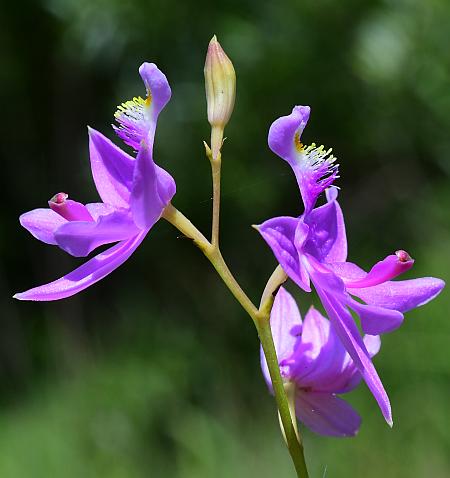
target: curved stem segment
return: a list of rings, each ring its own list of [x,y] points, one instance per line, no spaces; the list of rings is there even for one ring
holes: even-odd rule
[[[280,267],[276,269],[269,280],[262,297],[260,308],[257,308],[242,289],[227,266],[217,246],[210,243],[200,231],[179,211],[169,203],[163,213],[163,217],[187,237],[193,240],[194,244],[199,248],[212,264],[233,295],[252,319],[256,327],[267,362],[279,414],[283,427],[289,452],[292,458],[298,478],[309,478],[304,458],[303,447],[297,436],[292,420],[289,406],[279,368],[278,361],[270,327],[270,314],[275,294],[281,284],[286,280],[286,276]]]

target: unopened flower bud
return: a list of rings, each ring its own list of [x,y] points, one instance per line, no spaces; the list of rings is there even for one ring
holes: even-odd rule
[[[224,127],[228,122],[233,111],[235,99],[236,81],[235,71],[232,63],[217,40],[216,35],[210,41],[206,58],[204,71],[206,91],[208,120],[212,128],[211,137],[211,143],[212,157],[216,159],[222,145]]]

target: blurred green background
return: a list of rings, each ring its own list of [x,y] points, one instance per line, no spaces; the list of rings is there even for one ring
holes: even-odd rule
[[[155,61],[166,74],[173,88],[173,99],[159,119],[154,157],[177,179],[178,191],[173,203],[206,232],[209,228],[211,201],[210,172],[201,141],[208,138],[202,69],[208,40],[215,32],[238,71],[237,100],[224,151],[222,229],[223,253],[245,288],[256,301],[276,262],[265,244],[249,226],[275,215],[300,214],[299,194],[289,167],[270,152],[265,141],[270,123],[298,103],[312,105],[312,116],[303,140],[332,146],[341,164],[341,200],[346,216],[351,260],[367,267],[399,247],[411,252],[417,264],[407,276],[431,275],[448,279],[450,262],[450,54],[450,3],[446,0],[322,0],[265,2],[248,0],[218,2],[159,0],[31,0],[2,3],[0,22],[1,142],[2,178],[0,297],[0,477],[129,477],[290,477],[294,474],[279,432],[274,406],[260,373],[258,344],[253,326],[198,251],[166,223],[160,222],[129,261],[105,280],[73,298],[56,303],[21,303],[11,300],[12,293],[58,278],[82,262],[33,239],[18,223],[18,214],[44,205],[55,192],[64,191],[83,203],[98,200],[89,171],[86,123],[113,137],[110,126],[117,103],[144,92],[137,70],[142,61]],[[391,397],[395,426],[389,430],[365,385],[348,397],[364,418],[358,437],[342,440],[319,437],[305,430],[304,441],[312,477],[446,477],[450,475],[449,296],[445,291],[435,302],[409,314],[402,329],[385,337],[376,365]],[[313,297],[298,294],[301,309],[305,313]]]

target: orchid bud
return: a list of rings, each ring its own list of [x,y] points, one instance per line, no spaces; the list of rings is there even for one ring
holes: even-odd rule
[[[235,99],[236,81],[235,71],[232,63],[217,40],[214,35],[209,44],[204,70],[206,91],[208,120],[212,128],[211,137],[211,147],[213,159],[216,159],[222,146],[223,134],[224,128],[228,122],[233,111]]]

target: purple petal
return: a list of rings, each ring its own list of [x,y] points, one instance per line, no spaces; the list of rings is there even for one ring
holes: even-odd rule
[[[305,268],[300,259],[296,243],[300,243],[302,239],[300,237],[306,231],[303,231],[304,223],[299,226],[300,219],[291,217],[278,217],[266,221],[261,225],[257,229],[272,250],[276,258],[288,276],[300,287],[305,291],[310,292],[309,276]]]
[[[121,209],[113,211],[106,215],[99,217],[97,221],[93,222],[79,221],[68,222],[60,227],[55,233],[55,238],[59,247],[75,257],[83,257],[87,255],[96,248],[102,245],[120,241],[131,238],[137,235],[140,231],[135,224],[129,211]]]
[[[321,389],[316,391],[340,394],[347,393],[354,389],[360,384],[362,377],[349,354],[347,353],[340,373],[335,376],[334,380],[330,380],[328,383],[324,384]],[[377,354],[380,349],[381,343],[380,337],[378,336],[365,335],[362,339],[371,358]],[[332,327],[334,333],[334,328]]]
[[[104,216],[113,212],[117,209],[112,206],[113,205],[102,203],[88,203],[87,205],[86,203],[86,208],[89,212],[93,219],[96,221],[98,220],[100,216]]]
[[[310,232],[304,250],[312,255],[321,262],[341,262],[346,260],[347,254],[347,243],[344,219],[341,208],[335,199],[337,195],[337,188],[332,188],[326,191],[329,198],[329,203],[314,209],[305,218],[305,223],[310,227]]]
[[[350,356],[349,359],[344,369],[336,381],[330,384],[327,390],[338,394],[350,392],[361,383],[362,377]],[[380,350],[381,342],[379,335],[366,335],[362,338],[370,358],[374,357]]]
[[[103,202],[107,203],[119,208],[121,207],[125,208],[129,206],[129,200],[132,183],[134,164],[134,159],[115,145],[107,138],[99,132],[89,127],[89,143],[91,167],[94,180],[97,190]]]
[[[402,313],[396,310],[389,309],[371,305],[362,304],[352,299],[348,305],[360,316],[362,331],[371,335],[376,335],[391,332],[397,329],[402,324],[404,317]]]
[[[362,288],[374,286],[385,282],[393,278],[394,278],[410,269],[414,265],[414,260],[404,251],[401,250],[396,252],[396,254],[390,255],[381,261],[375,264],[369,272],[362,278],[351,281],[344,281],[347,288]]]
[[[312,210],[318,197],[325,189],[329,187],[338,176],[338,166],[334,164],[335,158],[330,154],[332,150],[325,150],[323,146],[317,147],[313,144],[305,148],[300,140],[304,128],[309,118],[310,108],[303,106],[295,106],[290,115],[279,118],[272,124],[269,133],[269,147],[277,154],[284,159],[291,165],[297,180],[305,207],[306,214]]]
[[[303,392],[298,392],[296,398],[296,414],[300,421],[313,431],[321,435],[339,437],[348,437],[356,435],[361,425],[361,418],[357,413],[347,402],[332,394],[325,393]]]
[[[363,289],[351,289],[351,293],[365,301],[366,303],[400,311],[401,312],[406,312],[416,307],[422,306],[432,300],[439,294],[445,285],[445,282],[440,279],[429,277],[403,281],[390,281],[380,285]]]
[[[296,147],[302,144],[300,142],[301,135],[308,121],[310,113],[310,106],[295,106],[290,115],[281,117],[274,121],[269,129],[268,142],[270,149],[276,154],[290,163],[292,167],[295,163],[295,157]]]
[[[68,199],[68,195],[65,193],[58,193],[51,198],[48,202],[49,207],[58,214],[64,218],[69,221],[93,221],[93,218],[84,204]]]
[[[55,212],[50,209],[44,208],[39,208],[22,214],[19,218],[20,224],[32,234],[36,238],[45,243],[55,245],[57,244],[54,234],[59,227],[68,221]]]
[[[330,324],[329,320],[324,317],[315,309],[311,307],[306,316],[304,321],[301,339],[301,343],[296,352],[291,359],[293,363],[291,367],[295,382],[301,387],[319,391],[325,390],[329,384],[335,381],[342,371],[346,362],[348,355],[345,349]]]
[[[85,289],[106,276],[126,261],[143,240],[148,231],[144,231],[135,237],[127,241],[122,242],[101,253],[88,261],[80,267],[59,279],[50,283],[29,290],[15,295],[14,298],[21,300],[46,301],[50,301],[57,300],[69,297]]]
[[[446,283],[440,279],[429,277],[415,279],[402,281],[389,281],[376,286],[365,288],[352,288],[350,292],[361,299],[368,304],[374,305],[390,309],[397,310],[403,313],[425,304],[436,297],[441,291]],[[337,263],[332,265],[333,270],[344,279],[354,280],[365,277],[366,273],[353,263]]]
[[[147,90],[147,94],[151,96],[152,102],[153,114],[157,116],[170,100],[171,96],[171,89],[166,77],[157,66],[153,63],[144,62],[139,68],[139,72]]]
[[[392,418],[390,405],[388,397],[373,365],[370,359],[368,352],[351,315],[345,307],[332,295],[322,289],[320,282],[322,280],[319,275],[315,274],[314,281],[317,292],[335,330],[347,351],[350,355],[361,374],[378,403],[385,419],[392,427]]]
[[[136,159],[136,166],[133,179],[133,187],[130,201],[133,217],[136,224],[143,229],[149,229],[159,219],[164,209],[172,198],[175,191],[175,182],[167,172],[161,173],[161,168],[157,167],[153,161],[151,150],[143,141]]]
[[[294,352],[296,346],[300,339],[302,327],[302,319],[296,303],[292,296],[281,286],[275,298],[270,317],[270,322],[273,339],[277,355],[278,362],[280,363],[289,358]],[[261,346],[261,365],[264,377],[271,389],[271,381],[264,353]]]
[[[141,146],[141,142],[145,141],[148,147],[152,150],[157,119],[160,112],[168,102],[171,96],[171,90],[166,77],[153,63],[143,63],[140,68],[139,72],[146,87],[148,97],[144,100],[138,97],[126,102],[119,106],[115,116],[119,126],[113,126],[114,130],[123,141],[137,151],[139,151]]]
[[[369,335],[371,334],[363,336],[363,340],[370,357],[372,357],[376,355],[379,351],[381,346],[381,340],[379,336],[377,335]]]

